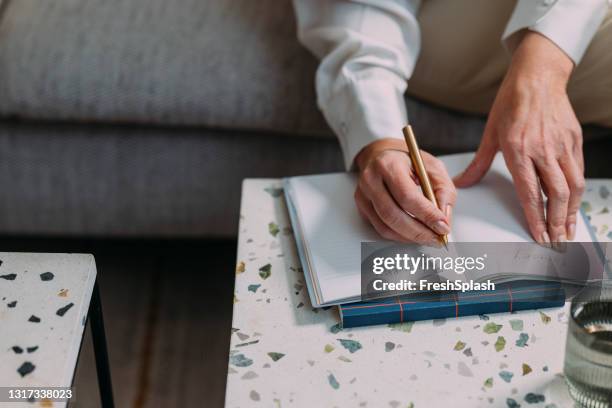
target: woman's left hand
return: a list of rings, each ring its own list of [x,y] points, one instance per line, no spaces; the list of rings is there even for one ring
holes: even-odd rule
[[[501,150],[512,177],[531,232],[535,240],[543,244],[562,243],[575,236],[577,214],[585,184],[581,128],[569,100],[566,90],[567,82],[573,68],[573,61],[547,38],[533,32],[527,32],[513,55],[512,62],[491,109],[481,144],[473,161],[462,174],[455,178],[455,184],[459,187],[467,187],[479,181],[487,172],[497,151]],[[542,189],[547,199],[546,204],[542,195]]]

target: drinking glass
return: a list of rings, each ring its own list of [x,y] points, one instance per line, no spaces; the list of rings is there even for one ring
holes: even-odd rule
[[[579,408],[612,408],[612,285],[607,282],[594,287],[587,287],[572,300],[567,339],[564,367],[565,378],[569,388],[569,393]]]

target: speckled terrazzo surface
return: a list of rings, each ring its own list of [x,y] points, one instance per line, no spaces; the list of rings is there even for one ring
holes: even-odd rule
[[[336,308],[314,310],[310,305],[279,180],[245,180],[243,185],[236,272],[233,319],[226,396],[226,407],[414,407],[561,407],[563,398],[554,399],[553,385],[558,384],[563,363],[568,307],[544,310],[440,320],[341,330]],[[612,180],[588,180],[582,206],[601,241],[612,241]]]
[[[91,255],[75,254],[0,253],[0,349],[0,385],[4,387],[67,387],[71,385],[80,347],[85,322],[96,276],[95,260]],[[59,407],[66,404],[41,401],[34,404],[27,402],[23,404],[0,402],[0,406],[15,407],[32,407],[36,406]]]

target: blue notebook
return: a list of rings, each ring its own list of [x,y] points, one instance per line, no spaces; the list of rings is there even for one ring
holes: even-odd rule
[[[456,318],[462,316],[498,313],[563,306],[565,299],[565,291],[560,283],[550,281],[514,281],[509,283],[497,285],[495,290],[489,291],[480,291],[444,293],[418,293],[371,301],[346,304],[338,306],[343,327],[352,327],[446,318]]]

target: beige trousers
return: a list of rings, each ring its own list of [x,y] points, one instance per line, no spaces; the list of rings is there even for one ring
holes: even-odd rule
[[[515,0],[428,0],[423,2],[419,17],[422,39],[421,53],[408,87],[409,94],[430,102],[464,112],[488,113],[510,61],[510,55],[501,43],[501,37],[515,5]],[[568,86],[568,94],[580,123],[612,127],[612,12],[609,11],[581,62],[575,69]]]

